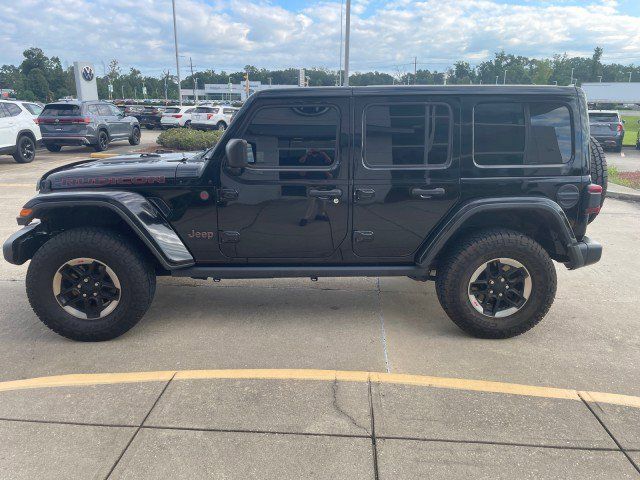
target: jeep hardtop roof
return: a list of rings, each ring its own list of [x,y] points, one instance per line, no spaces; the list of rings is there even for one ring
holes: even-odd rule
[[[581,93],[579,87],[569,86],[523,85],[414,85],[406,86],[392,85],[384,86],[324,87],[313,87],[301,88],[297,87],[263,90],[255,93],[249,99],[265,97],[269,98],[290,97],[339,96],[396,95],[405,95],[409,94],[416,95],[441,94],[456,95],[524,95],[537,94],[566,96]]]

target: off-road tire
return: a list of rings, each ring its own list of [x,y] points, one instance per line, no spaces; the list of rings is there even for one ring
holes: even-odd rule
[[[141,133],[140,128],[136,126],[137,127],[133,127],[132,133],[128,140],[130,145],[139,145],[140,143],[141,137]]]
[[[604,203],[607,191],[608,180],[607,163],[604,150],[599,142],[595,138],[591,137],[590,140],[590,166],[592,182],[602,186],[602,191],[600,204],[601,208]],[[589,219],[589,224],[596,218],[597,214],[590,214]]]
[[[100,130],[98,133],[98,137],[96,142],[93,146],[94,150],[97,152],[101,152],[107,150],[109,145],[109,141],[110,141],[108,133],[104,130]]]
[[[30,135],[23,134],[17,139],[16,146],[16,150],[13,157],[16,162],[21,164],[28,163],[32,162],[35,158],[36,154],[36,147],[34,139]]]
[[[541,245],[531,238],[521,233],[505,229],[491,229],[480,231],[463,238],[455,246],[449,250],[438,264],[436,286],[438,298],[442,307],[453,322],[466,332],[476,337],[496,339],[514,337],[527,331],[539,323],[549,310],[555,297],[557,282],[556,272],[553,262]],[[473,308],[468,294],[469,280],[478,267],[492,259],[501,257],[516,260],[526,267],[531,277],[532,283],[531,293],[527,301],[517,312],[502,318],[496,318],[484,315]]]
[[[156,279],[154,269],[149,260],[140,252],[131,246],[127,239],[116,232],[107,229],[91,227],[83,227],[65,231],[55,236],[44,244],[35,254],[29,266],[26,279],[26,288],[29,301],[36,314],[45,325],[58,334],[77,341],[103,341],[115,338],[123,334],[133,327],[143,316],[151,304],[155,290]],[[93,258],[105,264],[114,271],[121,283],[119,303],[113,311],[101,318],[88,320],[78,318],[64,310],[55,298],[52,285],[54,276],[60,267],[70,260],[84,257]]]
[[[45,144],[45,147],[49,152],[56,153],[61,151],[62,146],[57,144]]]

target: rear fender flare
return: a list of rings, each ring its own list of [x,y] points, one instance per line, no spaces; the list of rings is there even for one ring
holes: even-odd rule
[[[565,250],[565,254],[571,256],[573,247],[578,243],[567,218],[561,207],[555,202],[547,198],[525,197],[506,197],[502,198],[490,198],[474,200],[461,206],[430,235],[420,249],[416,257],[416,263],[426,268],[430,266],[452,237],[458,232],[475,216],[482,213],[503,211],[508,212],[518,211],[524,214],[528,212],[543,216],[546,226],[556,233]]]

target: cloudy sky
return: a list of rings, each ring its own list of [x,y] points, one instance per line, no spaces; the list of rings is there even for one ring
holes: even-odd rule
[[[409,64],[416,55],[421,68],[442,69],[461,58],[475,65],[500,50],[527,56],[544,57],[563,51],[571,55],[589,55],[597,44],[605,49],[604,61],[640,64],[640,0],[352,0],[352,70],[380,70],[390,72],[413,68]],[[248,64],[264,67],[320,66],[338,68],[341,0],[176,0],[181,54],[192,57],[197,69],[236,69]],[[22,50],[37,45],[48,55],[58,55],[65,63],[80,60],[93,61],[100,72],[102,63],[116,57],[124,67],[135,66],[148,74],[155,75],[168,68],[174,69],[171,0],[1,0],[0,63],[20,63]]]

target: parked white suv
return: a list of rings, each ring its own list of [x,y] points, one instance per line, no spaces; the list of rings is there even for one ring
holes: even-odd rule
[[[11,154],[17,163],[28,163],[34,160],[36,153],[36,146],[42,139],[40,130],[34,119],[33,114],[24,106],[24,102],[0,100],[0,154]]]
[[[164,129],[174,127],[185,127],[190,128],[192,119],[192,114],[196,107],[167,107],[164,111],[161,118],[161,127]]]
[[[204,130],[225,130],[231,122],[232,117],[239,109],[234,107],[223,105],[218,105],[214,106],[197,106],[192,114],[191,122],[191,126],[193,129]]]

